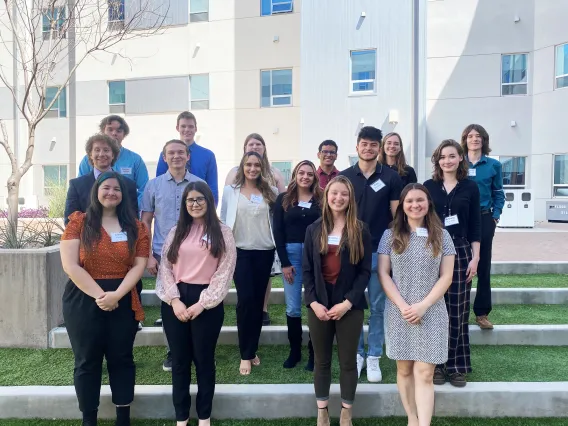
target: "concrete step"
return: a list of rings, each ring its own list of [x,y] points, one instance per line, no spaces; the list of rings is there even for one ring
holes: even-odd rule
[[[568,324],[566,325],[498,325],[492,330],[482,330],[477,326],[470,325],[470,344],[475,345],[518,345],[541,346],[568,346]],[[288,345],[287,326],[264,326],[259,340],[261,345]],[[145,327],[142,331],[138,332],[135,341],[135,346],[164,346],[164,336],[160,327]],[[71,348],[66,328],[59,327],[50,331],[49,342],[51,348]],[[238,345],[237,326],[224,326],[221,331],[218,344],[223,345]],[[302,342],[307,345],[308,337],[308,326],[303,326],[304,337]],[[368,326],[364,325],[365,337],[368,332]]]
[[[495,305],[508,304],[568,304],[568,288],[494,288],[492,291],[492,303]],[[143,290],[142,295],[142,304],[145,306],[158,306],[161,302],[159,298],[155,295],[155,290]],[[280,305],[285,304],[284,288],[273,288],[270,295],[269,302],[271,304]],[[236,305],[237,299],[236,289],[230,289],[228,294],[224,302],[229,305]],[[475,300],[476,292],[475,287],[471,292],[471,304]]]
[[[495,382],[491,383],[473,382],[460,390],[449,385],[436,386],[435,409],[434,416],[442,417],[566,417],[568,410],[568,382]],[[216,385],[212,417],[219,419],[242,419],[311,418],[316,416],[314,389],[312,384],[274,384],[270,385]],[[38,387],[0,387],[0,418],[30,419],[34,418],[53,419],[76,419],[80,418],[74,386]],[[353,414],[355,418],[403,416],[404,412],[397,389],[395,384],[359,384]],[[136,394],[132,407],[132,417],[142,419],[172,419],[174,415],[171,397],[171,386],[136,386]],[[115,419],[115,407],[111,402],[110,387],[102,386],[99,418]],[[338,418],[340,403],[339,385],[331,385],[330,415]],[[191,395],[195,398],[196,386],[191,386]],[[195,419],[195,411],[193,403],[191,417]]]

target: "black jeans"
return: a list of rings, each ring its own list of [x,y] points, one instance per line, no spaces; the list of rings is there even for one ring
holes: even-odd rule
[[[490,278],[491,270],[492,246],[496,225],[491,213],[485,213],[481,215],[481,230],[480,257],[477,274],[478,275],[477,286],[477,291],[474,303],[473,309],[476,316],[481,316],[488,315],[492,309],[492,304]]]
[[[98,409],[100,394],[103,358],[106,358],[113,404],[118,405],[128,405],[134,400],[135,370],[133,347],[137,326],[131,301],[130,292],[120,300],[118,308],[109,312],[100,309],[93,298],[81,291],[73,282],[69,281],[63,294],[63,316],[75,358],[74,383],[80,410],[85,413]],[[120,286],[122,279],[95,280],[104,291],[114,291]]]
[[[196,400],[196,409],[199,419],[207,419],[211,417],[212,404],[215,388],[215,351],[224,318],[224,312],[223,303],[209,310],[205,310],[195,319],[183,323],[175,316],[172,306],[162,302],[161,310],[164,329],[169,342],[172,359],[172,387],[173,403],[177,421],[186,421],[189,417],[191,401],[189,389],[191,380],[191,363],[195,363],[198,389]],[[188,308],[199,301],[200,293],[209,286],[202,285],[179,283],[178,287],[180,295],[180,299]]]
[[[256,356],[262,325],[264,299],[273,262],[275,250],[244,250],[237,248],[237,258],[234,279],[238,298],[236,310],[240,354],[242,360],[251,360]]]

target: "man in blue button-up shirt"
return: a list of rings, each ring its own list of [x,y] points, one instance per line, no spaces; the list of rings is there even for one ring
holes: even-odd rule
[[[502,167],[500,162],[487,156],[490,152],[488,132],[479,124],[471,124],[463,131],[461,141],[469,166],[469,177],[477,183],[480,192],[481,226],[480,259],[478,265],[478,272],[477,292],[473,309],[476,316],[476,323],[483,329],[493,329],[493,325],[487,318],[492,308],[490,278],[492,250],[492,243],[496,226],[499,221],[505,201],[503,188]]]
[[[218,177],[216,159],[212,151],[197,144],[194,139],[197,129],[196,119],[194,115],[188,111],[184,111],[178,115],[176,129],[179,132],[180,138],[189,147],[190,155],[188,163],[188,170],[194,175],[202,179],[208,184],[212,191],[216,206],[218,202]],[[156,176],[160,176],[166,172],[168,167],[161,154],[159,159],[156,172]]]

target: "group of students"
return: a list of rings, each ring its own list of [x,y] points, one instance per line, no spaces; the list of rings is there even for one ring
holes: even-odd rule
[[[171,366],[173,403],[178,426],[185,426],[189,421],[191,364],[195,365],[198,388],[196,407],[200,426],[209,426],[215,387],[215,349],[224,319],[223,301],[233,279],[238,297],[236,309],[240,357],[239,374],[248,375],[260,364],[259,345],[261,330],[266,321],[266,304],[275,257],[280,261],[283,278],[290,351],[282,367],[293,368],[302,360],[302,290],[308,314],[309,342],[308,369],[313,369],[318,426],[329,426],[328,406],[334,338],[339,356],[341,400],[340,426],[349,426],[359,376],[366,363],[368,381],[381,382],[379,362],[386,339],[387,357],[397,360],[397,381],[410,426],[431,424],[435,384],[466,385],[466,374],[471,371],[468,327],[471,281],[479,270],[478,289],[474,310],[481,328],[493,328],[487,317],[491,309],[490,283],[491,240],[504,203],[500,163],[489,157],[489,135],[480,125],[470,125],[463,131],[461,143],[445,139],[432,155],[433,178],[419,185],[414,170],[406,164],[400,134],[383,134],[372,126],[362,127],[356,145],[359,162],[340,173],[335,167],[339,145],[327,139],[318,148],[319,168],[307,159],[296,164],[289,183],[269,164],[265,141],[257,134],[250,134],[244,142],[241,163],[229,172],[222,193],[220,219],[217,215],[217,174],[214,154],[192,141],[198,126],[193,113],[181,113],[176,124],[181,138],[165,143],[157,170],[162,173],[147,183],[137,177],[148,172],[133,153],[120,146],[129,129],[121,117],[109,116],[101,124],[101,133],[90,138],[86,145],[88,168],[82,166],[85,175],[70,181],[65,217],[67,225],[61,244],[62,265],[70,278],[63,297],[64,318],[75,357],[74,381],[84,426],[96,425],[100,392],[102,361],[106,358],[118,426],[130,425],[129,406],[134,397],[135,368],[132,349],[138,325],[145,315],[140,302],[141,278],[145,269],[157,276],[156,286],[169,355],[163,367]],[[363,329],[364,310],[370,308],[366,353]]]

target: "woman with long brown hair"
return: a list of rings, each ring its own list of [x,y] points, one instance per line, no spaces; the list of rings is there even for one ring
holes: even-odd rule
[[[314,383],[318,412],[317,426],[329,426],[328,402],[331,379],[331,364],[334,339],[337,335],[337,346],[340,368],[341,407],[340,426],[351,426],[351,411],[355,396],[358,378],[356,358],[359,339],[363,324],[364,311],[367,307],[365,292],[371,274],[372,252],[371,235],[367,226],[357,218],[357,206],[352,185],[348,178],[340,175],[331,180],[325,189],[322,205],[322,218],[317,220],[307,228],[304,246],[303,266],[304,296],[308,311],[308,324],[313,344],[315,358]]]
[[[427,190],[423,185],[415,183],[406,186],[402,192],[391,228],[384,233],[379,246],[379,278],[388,298],[385,307],[385,319],[387,338],[387,356],[397,361],[397,382],[402,402],[408,417],[408,426],[430,425],[434,406],[434,389],[432,381],[436,365],[445,362],[448,356],[448,316],[443,297],[451,283],[455,252],[452,240],[448,232],[443,229]]]
[[[432,198],[436,212],[453,240],[456,252],[452,283],[445,296],[446,305],[449,316],[449,348],[447,361],[438,365],[434,374],[434,384],[443,384],[449,379],[450,384],[457,387],[466,387],[466,374],[472,371],[470,355],[469,332],[470,293],[472,280],[476,273],[480,256],[481,212],[479,205],[480,195],[477,184],[468,178],[468,167],[462,147],[456,141],[450,139],[442,141],[432,156],[433,178],[424,183]]]
[[[275,245],[272,228],[272,212],[278,189],[269,185],[268,172],[262,163],[262,158],[257,152],[246,152],[242,159],[233,184],[225,186],[222,199],[221,220],[232,229],[237,249],[237,259],[234,277],[238,298],[236,309],[240,353],[241,355],[240,372],[243,376],[251,373],[251,365],[261,365],[257,352],[263,317],[263,304],[275,252]]]
[[[378,161],[398,173],[403,183],[403,189],[408,183],[417,183],[417,177],[414,169],[406,163],[403,144],[400,134],[392,132],[387,134],[383,137],[379,153]]]
[[[293,171],[291,180],[285,193],[280,193],[276,200],[274,210],[274,236],[277,252],[281,262],[284,281],[284,290],[286,305],[286,314],[290,352],[283,365],[284,368],[294,368],[301,359],[302,327],[301,318],[302,292],[302,258],[306,229],[310,225],[321,216],[321,192],[316,167],[312,162],[305,160],[298,163]],[[309,357],[306,369],[312,372],[314,360],[311,338],[308,343]]]

